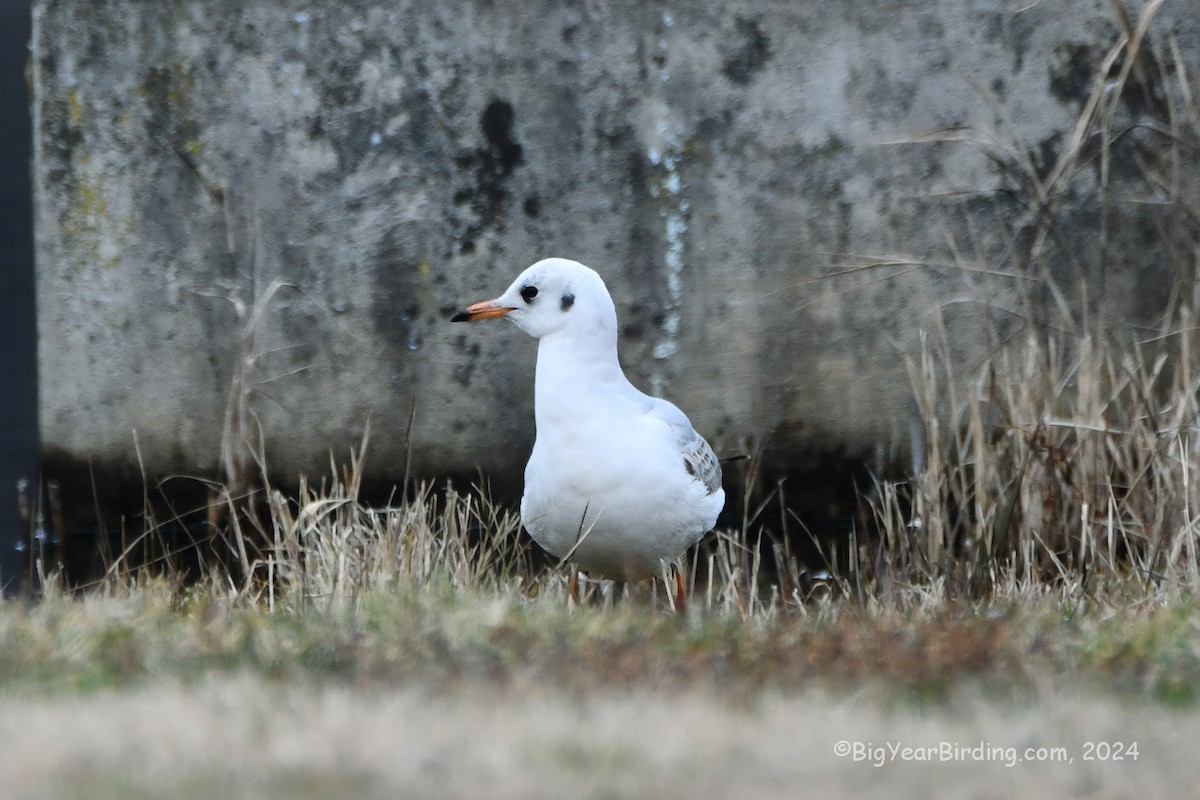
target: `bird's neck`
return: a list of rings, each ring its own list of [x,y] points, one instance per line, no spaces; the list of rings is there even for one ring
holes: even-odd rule
[[[535,381],[535,419],[539,433],[545,431],[554,420],[577,418],[590,413],[592,407],[632,389],[622,370],[618,360],[616,334],[596,336],[571,336],[569,332],[563,331],[543,337],[539,342]]]

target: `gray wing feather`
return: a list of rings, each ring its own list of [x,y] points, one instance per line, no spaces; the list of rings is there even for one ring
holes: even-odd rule
[[[707,494],[711,495],[722,487],[722,474],[719,462],[713,450],[707,442],[692,426],[684,413],[667,401],[656,398],[648,398],[653,404],[648,413],[666,423],[672,434],[681,457],[684,469],[707,489]]]

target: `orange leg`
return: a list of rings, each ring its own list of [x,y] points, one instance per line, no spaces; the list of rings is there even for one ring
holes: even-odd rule
[[[688,599],[687,591],[683,576],[682,570],[676,565],[672,563],[671,570],[674,580],[675,586],[674,609],[677,614],[685,614],[687,611]]]

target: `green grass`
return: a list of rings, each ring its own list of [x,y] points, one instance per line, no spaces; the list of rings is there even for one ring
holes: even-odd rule
[[[840,603],[806,615],[780,614],[748,621],[702,610],[679,618],[631,597],[607,608],[599,605],[574,608],[560,598],[470,592],[443,586],[375,588],[363,594],[351,607],[266,611],[260,602],[174,588],[162,580],[118,594],[55,597],[36,603],[8,602],[0,606],[0,692],[59,694],[124,688],[162,680],[191,684],[214,676],[252,673],[273,681],[334,682],[353,687],[415,687],[439,692],[484,685],[553,687],[583,693],[630,687],[669,692],[699,690],[749,698],[766,691],[869,691],[913,702],[937,701],[973,686],[992,696],[1035,700],[1045,692],[1084,688],[1134,700],[1154,699],[1169,706],[1192,707],[1200,680],[1200,609],[1193,602],[1135,607],[1067,606],[1052,597],[1035,603],[947,604],[929,611],[865,610]]]

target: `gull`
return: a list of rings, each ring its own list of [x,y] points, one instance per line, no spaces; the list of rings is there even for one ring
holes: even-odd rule
[[[617,354],[618,325],[614,303],[600,274],[576,261],[549,257],[525,269],[500,297],[471,305],[453,316],[452,322],[505,318],[538,340],[534,393],[536,438],[526,469],[520,519],[534,540],[553,556],[574,562],[586,572],[622,581],[647,579],[670,571],[674,577],[677,610],[685,607],[686,595],[677,562],[682,554],[712,529],[725,502],[720,465],[711,447],[673,403],[639,392],[624,375]]]

